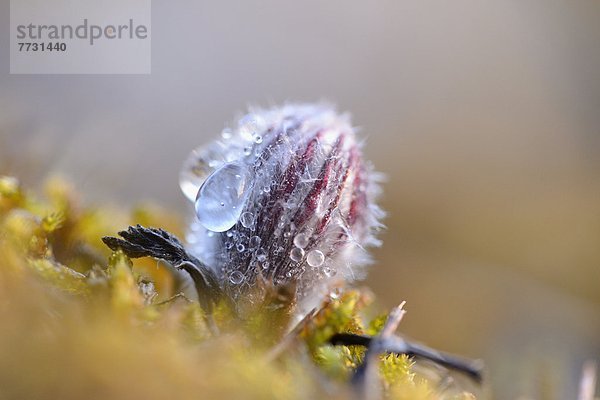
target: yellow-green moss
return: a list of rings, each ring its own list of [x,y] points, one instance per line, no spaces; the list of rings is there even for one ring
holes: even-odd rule
[[[354,346],[334,347],[326,343],[333,333],[348,332],[374,335],[381,329],[384,317],[364,321],[364,309],[372,300],[366,292],[348,290],[328,299],[321,310],[301,328],[298,338],[279,353],[279,357],[270,357],[270,349],[285,337],[288,319],[285,313],[263,313],[268,304],[252,310],[244,321],[238,321],[225,305],[218,305],[213,318],[222,332],[215,337],[206,322],[206,316],[198,304],[177,295],[177,280],[167,266],[150,259],[131,260],[122,253],[111,253],[99,239],[135,223],[163,227],[179,235],[183,230],[178,218],[153,206],[138,207],[129,216],[121,210],[82,207],[73,188],[63,181],[53,180],[46,185],[44,202],[25,191],[14,178],[0,178],[0,364],[0,399],[60,398],[65,399],[110,399],[218,398],[279,399],[347,398],[353,389],[347,383],[353,371],[362,361],[364,349]],[[380,368],[385,397],[401,399],[442,399],[425,381],[415,379],[411,362],[406,356],[383,356]]]

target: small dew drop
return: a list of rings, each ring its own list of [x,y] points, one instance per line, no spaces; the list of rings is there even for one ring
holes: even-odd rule
[[[260,245],[261,241],[261,238],[258,236],[254,236],[252,237],[251,237],[249,242],[250,248],[256,248]]]
[[[260,130],[263,122],[262,118],[258,115],[250,113],[242,118],[239,122],[239,132],[242,138],[246,140],[252,140],[256,134],[256,132]]]
[[[249,212],[245,212],[241,214],[240,221],[242,225],[246,228],[250,228],[253,227],[255,219],[253,214]]]
[[[323,253],[319,250],[311,250],[307,255],[306,259],[308,264],[312,267],[317,267],[323,264],[325,257]]]
[[[242,283],[244,280],[244,275],[239,271],[236,271],[232,272],[229,278],[229,280],[231,283],[236,285]]]
[[[307,235],[302,233],[295,235],[293,242],[295,246],[302,249],[305,248],[308,244],[309,239]]]
[[[291,278],[292,277],[292,273],[293,272],[289,271],[286,273],[286,277]]]
[[[268,261],[264,261],[262,264],[262,268],[265,270],[269,268],[269,264],[270,265]]]
[[[237,243],[236,250],[241,253],[242,252],[245,250],[245,246],[243,244],[239,243],[238,245]]]
[[[265,249],[261,248],[257,250],[255,254],[256,258],[259,262],[264,262],[267,258],[267,253]]]
[[[228,140],[232,138],[232,133],[231,129],[227,128],[225,130],[224,128],[221,134],[221,135],[224,140]]]
[[[335,275],[335,271],[333,270],[329,267],[324,267],[323,270],[323,274],[327,277],[331,277]]]
[[[301,248],[295,247],[297,248],[292,249],[289,256],[292,261],[297,262],[301,261],[304,256],[304,250]]]
[[[258,144],[262,143],[263,139],[261,135],[254,135],[254,142]]]
[[[276,255],[278,255],[282,253],[285,249],[281,246],[278,247],[273,250],[273,254]]]

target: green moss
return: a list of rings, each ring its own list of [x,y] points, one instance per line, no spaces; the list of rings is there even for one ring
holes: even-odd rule
[[[179,295],[178,280],[170,268],[151,259],[131,260],[121,252],[111,253],[99,239],[135,223],[162,227],[179,235],[183,230],[178,218],[154,206],[138,207],[129,215],[121,210],[82,207],[73,189],[63,181],[53,180],[46,185],[44,201],[27,193],[14,178],[2,177],[0,181],[0,323],[0,398],[124,398],[229,398],[266,399],[347,398],[353,389],[347,382],[364,357],[365,350],[357,346],[330,346],[327,341],[335,333],[347,332],[374,335],[381,330],[385,317],[365,318],[365,308],[373,301],[367,292],[347,290],[327,299],[320,310],[303,324],[293,338],[287,334],[293,303],[286,300],[290,288],[273,288],[263,281],[251,295],[261,299],[251,308],[234,310],[226,303],[217,306],[211,319],[221,333],[215,335],[207,322],[207,316],[198,304]],[[441,398],[427,382],[414,377],[411,360],[404,356],[382,356],[380,367],[382,385],[386,398],[434,399]],[[274,357],[273,348],[280,348]]]

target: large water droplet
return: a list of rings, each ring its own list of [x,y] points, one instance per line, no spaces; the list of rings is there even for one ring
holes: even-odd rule
[[[242,166],[236,163],[227,163],[222,166],[213,173],[205,180],[200,189],[196,198],[195,207],[196,212],[199,222],[207,229],[216,232],[223,232],[228,230],[236,224],[239,219],[249,192],[247,175]]]
[[[323,253],[319,250],[311,250],[307,255],[306,262],[312,267],[318,267],[324,263],[325,257]]]

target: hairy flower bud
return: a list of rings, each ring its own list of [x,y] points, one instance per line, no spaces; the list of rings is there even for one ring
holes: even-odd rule
[[[194,204],[197,217],[191,225],[187,238],[190,251],[216,273],[227,292],[235,298],[254,285],[258,276],[262,276],[278,285],[292,282],[297,285],[300,298],[338,279],[350,281],[363,277],[362,268],[370,260],[364,248],[379,243],[373,235],[380,226],[381,211],[374,203],[379,191],[371,166],[363,160],[360,146],[347,116],[337,114],[332,108],[321,105],[287,105],[282,107],[265,110],[254,110],[239,121],[236,126],[223,130],[221,139],[193,151],[185,163],[180,180],[182,191]]]

